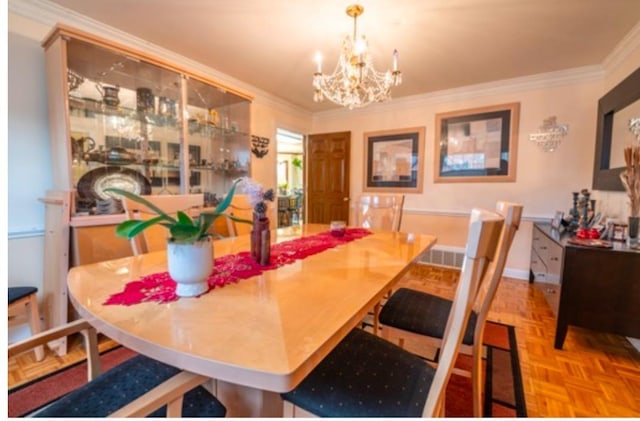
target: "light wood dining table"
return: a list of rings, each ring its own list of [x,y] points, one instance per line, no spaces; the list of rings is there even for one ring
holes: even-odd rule
[[[157,252],[72,268],[67,278],[70,298],[78,313],[102,333],[126,347],[168,364],[213,378],[208,387],[228,409],[228,416],[257,417],[282,415],[282,403],[279,393],[290,391],[359,323],[420,255],[435,243],[435,236],[371,230],[372,234],[224,287],[216,288],[197,298],[184,298],[168,303],[146,302],[133,305],[103,305],[111,294],[121,292],[127,283],[142,276],[167,270],[165,252]],[[306,224],[271,231],[272,244],[329,230],[328,225]],[[244,235],[214,242],[215,257],[249,250],[250,236]]]

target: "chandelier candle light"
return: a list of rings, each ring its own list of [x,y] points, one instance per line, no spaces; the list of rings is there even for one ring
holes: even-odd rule
[[[364,35],[357,37],[357,19],[364,11],[364,7],[356,4],[347,7],[346,12],[354,21],[352,37],[347,35],[344,40],[336,68],[332,74],[326,75],[322,73],[322,56],[320,52],[316,53],[315,59],[317,68],[313,78],[314,96],[314,101],[319,102],[325,97],[335,103],[352,109],[365,106],[373,102],[381,102],[390,98],[391,87],[400,85],[402,81],[401,73],[398,67],[398,50],[393,51],[393,70],[382,73],[375,70],[367,50],[368,45]]]

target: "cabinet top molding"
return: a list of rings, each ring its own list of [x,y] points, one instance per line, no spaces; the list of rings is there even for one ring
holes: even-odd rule
[[[207,76],[199,72],[195,72],[171,62],[129,47],[123,44],[109,40],[81,30],[62,24],[57,24],[45,38],[42,44],[43,48],[48,49],[57,39],[68,37],[96,44],[108,49],[131,56],[133,58],[147,62],[201,81],[205,83],[213,85],[227,92],[238,96],[249,101],[253,101],[253,96],[247,93],[222,83]]]

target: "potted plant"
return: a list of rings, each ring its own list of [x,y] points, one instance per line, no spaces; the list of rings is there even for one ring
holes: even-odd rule
[[[169,229],[169,236],[167,244],[167,258],[169,275],[177,283],[176,294],[183,297],[200,295],[209,289],[207,280],[213,269],[213,244],[209,230],[217,218],[222,216],[239,222],[252,224],[252,221],[240,218],[224,213],[231,203],[236,187],[240,180],[236,180],[233,184],[225,198],[216,207],[213,211],[202,211],[197,218],[193,218],[183,211],[178,211],[174,218],[152,203],[140,196],[124,190],[115,188],[106,189],[105,191],[124,197],[146,206],[158,215],[148,220],[128,220],[123,222],[116,227],[116,235],[124,238],[131,239],[149,227],[159,224]]]

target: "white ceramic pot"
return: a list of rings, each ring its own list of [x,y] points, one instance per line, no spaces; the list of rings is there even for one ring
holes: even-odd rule
[[[191,297],[200,295],[207,291],[209,287],[207,280],[213,269],[213,243],[210,237],[192,244],[180,244],[169,241],[167,249],[168,268],[169,274],[173,280],[177,283],[176,294],[182,297]]]

